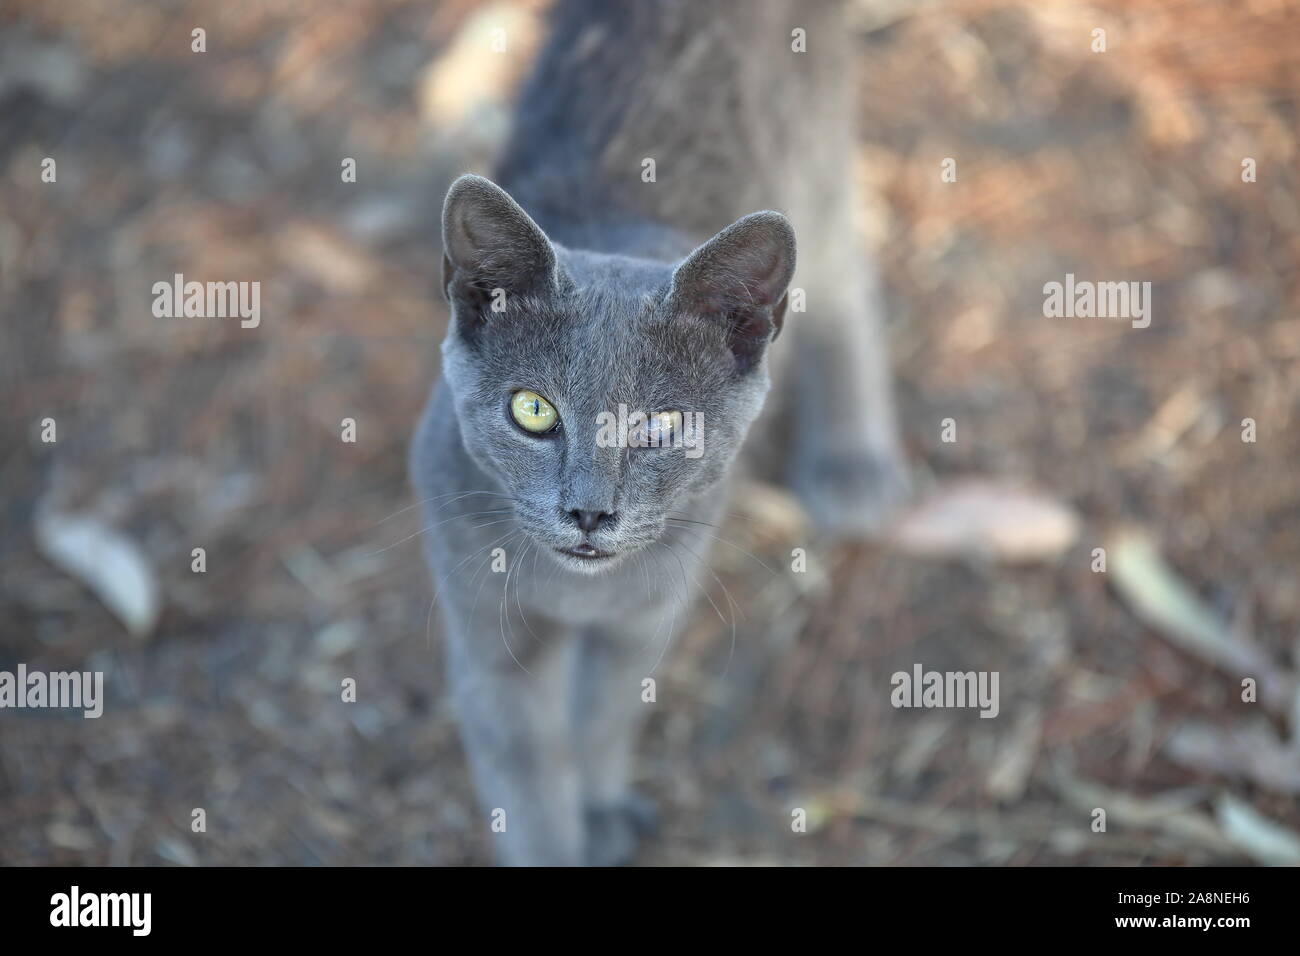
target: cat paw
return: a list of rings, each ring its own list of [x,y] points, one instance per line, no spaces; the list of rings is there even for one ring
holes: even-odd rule
[[[911,494],[909,470],[901,454],[870,451],[860,451],[825,455],[801,466],[794,475],[792,485],[819,532],[833,539],[875,536],[904,505]]]
[[[618,803],[607,806],[588,808],[586,812],[586,865],[591,866],[623,866],[631,862],[641,841],[657,832],[659,824],[659,814],[653,802],[642,795],[634,793]]]

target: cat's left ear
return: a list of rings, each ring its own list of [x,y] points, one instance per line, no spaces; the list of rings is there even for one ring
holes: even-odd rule
[[[507,295],[544,294],[555,284],[556,256],[550,241],[541,229],[503,189],[483,177],[464,174],[449,189],[443,210],[443,276],[444,290],[450,303],[468,307],[476,319],[483,319],[482,310],[501,289]]]
[[[774,211],[762,211],[745,216],[696,249],[674,271],[669,301],[677,311],[727,323],[728,345],[742,372],[751,368],[782,329],[786,307],[786,292],[795,270],[796,250],[794,230],[786,217]]]

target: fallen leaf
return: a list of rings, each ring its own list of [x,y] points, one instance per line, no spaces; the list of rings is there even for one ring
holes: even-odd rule
[[[60,848],[78,851],[87,851],[93,849],[96,843],[95,834],[87,828],[60,821],[55,821],[46,827],[46,836],[52,845]]]
[[[892,542],[905,551],[928,556],[979,554],[1014,563],[1050,559],[1062,553],[1077,538],[1080,522],[1074,511],[1053,497],[1019,486],[981,479],[965,479],[938,489],[899,517],[888,534]]]
[[[1038,708],[1030,707],[1022,714],[1009,735],[1000,740],[997,754],[985,776],[985,791],[995,799],[1005,802],[1011,802],[1019,799],[1023,796],[1033,770],[1034,760],[1038,753],[1042,735],[1042,715]]]
[[[1115,535],[1108,545],[1109,569],[1117,590],[1143,621],[1158,630],[1181,648],[1217,666],[1234,677],[1252,677],[1258,681],[1260,703],[1283,714],[1290,707],[1296,691],[1296,680],[1260,648],[1235,636],[1227,625],[1164,561],[1151,538],[1140,531],[1126,530]]]
[[[132,541],[94,517],[43,512],[38,514],[34,528],[37,547],[41,554],[56,566],[88,587],[135,637],[145,637],[153,630],[161,609],[161,597],[152,569],[141,551]]]
[[[1223,776],[1248,780],[1258,786],[1279,793],[1300,794],[1300,762],[1263,720],[1246,726],[1222,729],[1202,723],[1189,723],[1178,728],[1170,737],[1165,746],[1165,753],[1178,764],[1197,770],[1212,772]]]
[[[1051,778],[1058,795],[1067,803],[1087,814],[1095,808],[1104,808],[1113,821],[1123,827],[1157,830],[1178,841],[1219,854],[1230,854],[1236,846],[1228,841],[1211,816],[1195,808],[1204,801],[1205,794],[1198,787],[1143,796],[1127,793],[1075,776],[1069,768],[1058,762],[1052,767]]]
[[[1292,831],[1258,813],[1252,806],[1228,793],[1224,793],[1216,802],[1216,815],[1226,837],[1260,863],[1283,866],[1300,865],[1300,837]]]
[[[192,848],[180,840],[170,836],[164,836],[156,843],[155,850],[161,858],[181,866],[193,867],[199,865],[199,859]]]

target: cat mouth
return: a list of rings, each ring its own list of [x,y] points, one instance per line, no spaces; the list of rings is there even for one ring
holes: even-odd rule
[[[614,557],[614,552],[603,551],[588,543],[582,543],[576,546],[565,548],[556,548],[558,552],[569,556],[588,561],[597,561]]]

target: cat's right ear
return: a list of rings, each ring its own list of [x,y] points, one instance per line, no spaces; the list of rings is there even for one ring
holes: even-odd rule
[[[544,232],[503,189],[481,176],[463,175],[452,184],[445,199],[443,214],[443,282],[445,295],[460,317],[477,324],[489,319],[495,305],[514,295],[543,295],[555,286],[556,254]]]

